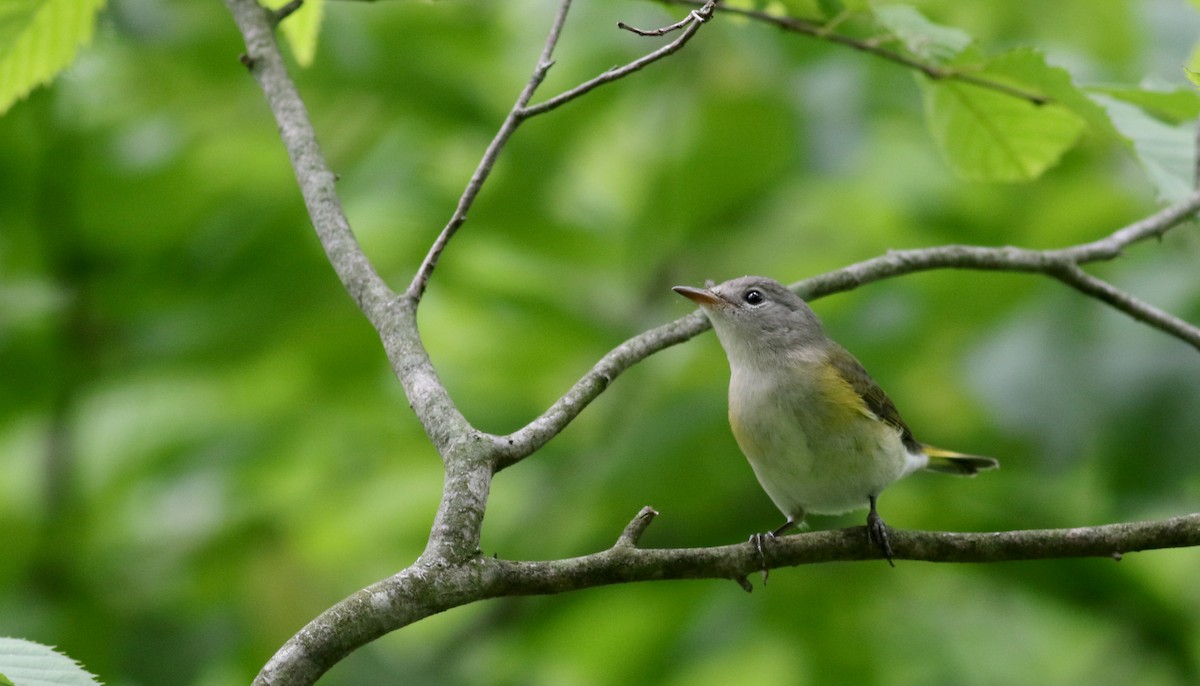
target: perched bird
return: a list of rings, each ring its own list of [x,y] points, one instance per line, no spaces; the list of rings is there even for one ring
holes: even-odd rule
[[[831,515],[868,507],[867,533],[891,564],[893,555],[885,524],[877,512],[876,501],[884,487],[920,469],[965,475],[999,466],[995,459],[940,450],[918,442],[890,399],[854,356],[828,337],[815,313],[802,299],[774,279],[749,275],[703,289],[677,285],[673,290],[698,304],[711,322],[730,364],[729,419],[734,436],[764,490],[788,520],[772,532],[751,537],[763,556],[763,542],[800,524],[807,513]]]

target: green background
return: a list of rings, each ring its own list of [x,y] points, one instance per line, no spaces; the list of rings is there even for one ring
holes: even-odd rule
[[[339,285],[316,242],[263,97],[238,60],[242,40],[222,3],[111,0],[94,42],[68,72],[0,118],[0,632],[57,646],[110,684],[244,684],[286,639],[329,604],[410,564],[421,551],[440,494],[440,462],[411,413],[373,332]],[[955,243],[1053,248],[1096,239],[1157,209],[1154,190],[1126,148],[1092,133],[1039,181],[1016,185],[966,183],[949,172],[925,127],[916,76],[899,66],[765,26],[720,18],[675,57],[526,124],[513,139],[430,285],[419,323],[439,374],[468,418],[485,431],[510,432],[536,416],[615,344],[693,309],[668,287],[759,272],[791,282],[896,249]],[[729,580],[633,584],[552,597],[504,599],[455,609],[383,638],[339,664],[322,684],[551,684],[1196,684],[1200,679],[1200,553],[1190,548],[1100,559],[986,565],[836,564],[779,570],[750,596]],[[1042,276],[946,271],[894,279],[813,303],[832,335],[857,355],[893,397],[920,439],[1001,459],[1002,469],[969,481],[921,473],[887,490],[879,508],[893,527],[975,531],[1078,526],[1188,514],[1200,497],[1200,363],[1194,350]],[[393,287],[405,286],[534,64],[555,7],[553,2],[447,2],[329,2],[314,66],[295,73],[359,240]],[[726,360],[708,333],[635,366],[545,450],[496,478],[482,536],[485,555],[548,560],[605,549],[644,504],[662,512],[642,541],[652,547],[731,544],[781,522],[729,435],[725,414]],[[1032,44],[1084,83],[1135,85],[1147,78],[1182,87],[1200,16],[1183,1],[959,3],[919,2],[928,16],[976,36],[985,52]],[[660,44],[616,29],[616,21],[655,27],[680,16],[650,2],[577,2],[541,94],[547,97]],[[1090,271],[1191,322],[1200,322],[1199,237],[1190,225]],[[858,514],[811,519],[815,529],[861,524]]]

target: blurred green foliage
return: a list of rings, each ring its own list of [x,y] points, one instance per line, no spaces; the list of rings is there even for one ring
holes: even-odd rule
[[[237,60],[241,40],[220,2],[111,1],[93,42],[67,74],[0,118],[0,634],[56,645],[110,684],[244,684],[291,633],[338,599],[411,563],[422,550],[440,490],[440,462],[410,412],[371,329],[339,286],[313,234],[262,96]],[[896,249],[953,242],[1049,248],[1094,239],[1155,210],[1158,188],[1127,147],[1093,130],[1039,180],[1017,185],[966,183],[950,173],[923,122],[921,91],[905,68],[750,22],[720,19],[669,60],[528,124],[517,133],[432,281],[420,324],[439,373],[468,417],[486,431],[509,432],[535,416],[616,343],[692,309],[668,287],[761,272],[789,282]],[[560,597],[507,599],[451,610],[382,639],[339,664],[322,683],[553,684],[1076,684],[1193,684],[1200,680],[1200,552],[1180,550],[1099,559],[979,566],[869,563],[781,569],[750,596],[730,582],[661,583],[605,588]],[[1002,459],[1003,469],[969,481],[919,474],[887,491],[880,508],[894,527],[976,531],[1085,525],[1190,513],[1200,498],[1200,367],[1194,350],[1041,277],[941,271],[885,282],[814,303],[833,336],[861,357],[925,440]],[[393,285],[406,284],[539,54],[554,2],[327,3],[313,66],[295,71],[359,239]],[[643,504],[663,512],[644,538],[653,547],[727,544],[780,523],[729,434],[723,413],[727,363],[709,334],[635,366],[541,453],[496,478],[484,530],[484,554],[547,560],[606,548]],[[1200,18],[1183,0],[975,3],[929,0],[915,4],[938,24],[966,31],[985,52],[1034,45],[1081,82],[1111,86],[1113,99],[1147,79],[1182,89]],[[658,44],[614,28],[668,24],[680,11],[632,1],[576,3],[542,94],[558,92]],[[1190,225],[1093,272],[1188,320],[1200,322],[1199,239]],[[812,520],[820,528],[860,524],[857,515]]]

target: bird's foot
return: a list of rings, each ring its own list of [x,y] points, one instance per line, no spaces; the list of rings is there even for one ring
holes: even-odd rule
[[[766,532],[764,533],[758,533],[754,534],[750,537],[748,542],[753,543],[760,557],[762,577],[764,586],[766,585],[769,575],[769,571],[765,557],[765,551],[764,547],[767,541],[773,541],[776,537],[774,532]]]
[[[870,496],[870,510],[868,514],[866,527],[869,541],[879,547],[891,567],[895,567],[893,559],[893,552],[889,542],[888,527],[878,513],[876,507],[876,496]]]

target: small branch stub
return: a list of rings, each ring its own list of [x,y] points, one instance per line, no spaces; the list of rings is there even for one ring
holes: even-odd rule
[[[616,543],[614,547],[636,547],[641,537],[653,520],[660,513],[650,506],[645,506],[639,512],[630,522],[625,528]]]
[[[276,26],[303,6],[304,0],[292,0],[271,13],[271,23]]]

